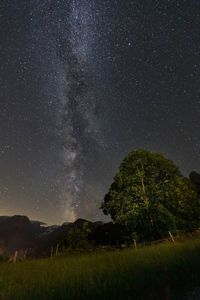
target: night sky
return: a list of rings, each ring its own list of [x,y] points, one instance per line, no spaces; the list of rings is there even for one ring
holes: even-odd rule
[[[200,171],[200,0],[194,0],[63,0],[1,0],[0,5],[0,215],[24,214],[33,219],[39,219],[50,224],[74,220],[79,217],[95,220],[104,218],[99,208],[101,202],[123,157],[131,150],[139,148],[162,152],[179,166],[184,175],[188,175],[192,170]]]

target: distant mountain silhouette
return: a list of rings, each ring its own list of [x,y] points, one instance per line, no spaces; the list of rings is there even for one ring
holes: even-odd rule
[[[87,225],[90,231],[89,238],[93,245],[115,245],[121,243],[122,232],[122,228],[118,225],[111,223],[93,222],[82,219],[78,219],[72,223],[64,223],[58,227],[58,225],[48,226],[44,223],[39,221],[32,221],[26,216],[14,215],[16,216],[0,216],[0,255],[13,256],[17,249],[19,256],[23,256],[26,251],[29,257],[38,257],[50,255],[51,248],[54,248],[67,238],[69,231],[75,228],[82,229],[85,222],[87,222]]]
[[[11,217],[5,216],[1,216],[0,219],[0,253],[3,254],[8,255],[8,256],[12,255],[15,250],[20,250],[28,248],[32,248],[34,246],[36,238],[44,229],[40,226],[42,222],[31,222],[28,217],[16,215]]]

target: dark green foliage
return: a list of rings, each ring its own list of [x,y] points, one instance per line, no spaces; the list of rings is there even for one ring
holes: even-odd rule
[[[68,247],[74,250],[77,249],[84,249],[89,247],[88,234],[89,236],[90,230],[88,226],[87,222],[85,222],[80,230],[80,228],[73,228],[68,232],[67,237],[67,243]]]
[[[8,261],[8,257],[0,255],[0,262],[4,262]]]
[[[190,180],[196,190],[200,197],[200,174],[194,171],[192,172],[191,172],[189,176],[190,178]]]
[[[108,222],[110,223],[101,224],[103,225],[97,227],[95,231],[91,234],[91,239],[95,241],[95,245],[106,245],[119,246],[125,243],[126,241],[125,235],[126,235],[125,229],[124,226],[123,226],[119,224],[115,224],[112,222]]]
[[[120,167],[119,171],[116,175],[108,193],[105,197],[102,207],[104,213],[110,215],[114,222],[124,225],[129,231],[131,236],[140,240],[150,240],[162,238],[167,235],[168,231],[173,231],[179,229],[185,229],[189,230],[199,226],[200,206],[200,202],[196,192],[188,179],[183,177],[179,170],[172,161],[166,159],[163,155],[142,150],[137,150],[132,152],[125,158]]]

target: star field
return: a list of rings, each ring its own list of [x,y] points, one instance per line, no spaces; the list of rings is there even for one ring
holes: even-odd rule
[[[0,200],[0,214],[23,214],[52,223],[60,223],[80,217],[91,219],[104,219],[99,206],[123,157],[132,149],[141,148],[162,152],[177,163],[186,176],[193,170],[200,171],[200,32],[200,4],[198,0],[189,1],[129,0],[125,1],[115,0],[56,0],[30,0],[8,1],[2,0],[0,6]]]

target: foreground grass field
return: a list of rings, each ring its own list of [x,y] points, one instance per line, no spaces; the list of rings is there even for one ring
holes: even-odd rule
[[[90,300],[119,299],[192,299],[200,299],[186,295],[200,285],[200,239],[192,239],[183,242],[160,244],[161,245],[147,247],[135,250],[127,249],[129,250],[103,252],[95,253],[91,255],[71,255],[63,257],[57,257],[52,260],[48,259],[11,263],[0,263],[0,299],[4,300],[9,299],[15,300],[20,299],[25,300],[56,299],[54,300],[65,299],[69,300],[82,299]]]

